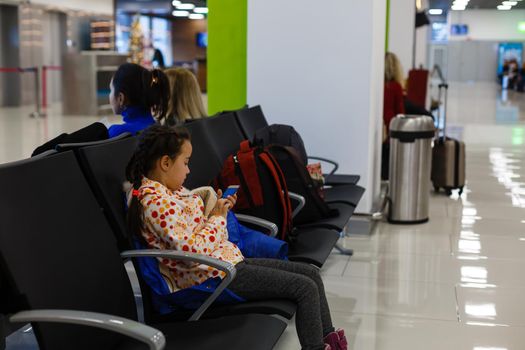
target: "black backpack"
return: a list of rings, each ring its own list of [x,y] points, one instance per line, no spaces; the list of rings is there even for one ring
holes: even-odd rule
[[[231,185],[240,185],[236,207],[236,212],[266,219],[278,225],[281,239],[291,241],[292,228],[292,209],[288,193],[287,184],[279,165],[268,150],[261,147],[252,147],[247,139],[241,142],[238,152],[229,156],[224,162],[221,172],[213,182],[214,187],[224,189]]]
[[[337,216],[339,214],[337,209],[331,209],[322,198],[320,191],[322,190],[312,179],[296,150],[292,147],[274,144],[264,147],[273,157],[279,165],[285,178],[287,188],[291,192],[297,193],[305,198],[305,205],[293,220],[294,225],[300,225],[325,218]]]
[[[253,140],[253,144],[265,146],[273,144],[292,147],[296,150],[299,159],[304,166],[308,165],[307,155],[303,141],[299,134],[292,126],[279,124],[272,124],[256,131]]]

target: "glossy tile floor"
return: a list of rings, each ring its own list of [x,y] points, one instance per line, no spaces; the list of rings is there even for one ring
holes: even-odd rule
[[[358,350],[444,350],[525,350],[525,95],[509,92],[503,95],[496,84],[450,84],[448,128],[451,134],[467,142],[467,187],[460,199],[455,192],[451,197],[432,194],[430,201],[430,222],[422,225],[402,226],[379,223],[371,235],[362,236],[349,234],[344,244],[357,252],[350,258],[333,253],[322,271],[335,325],[346,329],[350,336],[350,348]],[[280,350],[299,348],[292,323],[276,348]]]
[[[451,197],[432,194],[430,201],[430,222],[422,225],[400,226],[379,222],[370,235],[355,235],[350,231],[343,244],[356,250],[352,258],[333,252],[322,271],[335,326],[346,328],[351,349],[362,350],[524,350],[525,346],[525,182],[525,95],[509,92],[503,95],[496,84],[451,84],[449,95],[449,133],[467,142],[467,187],[460,199],[455,192]],[[29,119],[30,108],[0,109],[0,163],[27,157],[35,146],[63,131],[70,131],[98,119],[93,117],[66,117],[59,114],[59,106],[54,106],[47,119]],[[275,348],[279,350],[300,349],[292,322]],[[17,345],[27,334],[10,341],[10,349],[28,349]]]

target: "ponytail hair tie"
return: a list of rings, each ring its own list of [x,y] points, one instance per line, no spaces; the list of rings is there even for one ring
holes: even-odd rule
[[[139,190],[135,189],[132,191],[132,197],[138,197],[139,195]]]

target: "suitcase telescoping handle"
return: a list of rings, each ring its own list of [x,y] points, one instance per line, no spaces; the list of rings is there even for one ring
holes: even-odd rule
[[[448,85],[447,83],[440,83],[438,87],[439,88],[438,97],[438,101],[441,101],[442,97],[442,92],[444,89],[443,103],[444,101],[443,112],[443,123],[442,127],[443,135],[443,141],[447,140],[446,139],[446,130],[447,108]],[[438,134],[437,136],[439,141],[439,125],[441,118],[441,108],[438,108]]]

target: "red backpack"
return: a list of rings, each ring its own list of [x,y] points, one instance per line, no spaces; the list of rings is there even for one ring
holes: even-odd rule
[[[274,157],[261,147],[251,147],[249,141],[245,140],[241,142],[239,151],[234,155],[230,155],[224,163],[221,172],[214,182],[216,188],[224,189],[231,185],[240,185],[235,212],[251,215],[271,221],[278,225],[281,239],[285,240],[290,238],[289,235],[292,231],[292,209],[285,180],[282,171]]]

